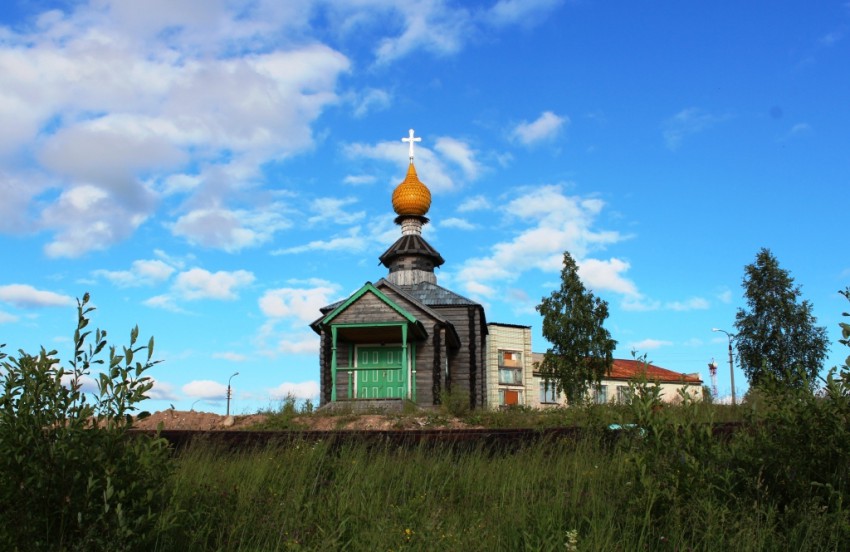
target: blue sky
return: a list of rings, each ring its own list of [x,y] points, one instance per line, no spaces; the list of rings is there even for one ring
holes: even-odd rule
[[[617,356],[628,358],[635,348],[661,367],[708,376],[707,363],[718,360],[720,395],[730,394],[725,337],[710,328],[732,330],[736,310],[742,306],[742,271],[762,246],[769,248],[795,279],[833,343],[827,367],[844,362],[837,325],[847,302],[836,292],[850,284],[845,226],[850,168],[850,2],[616,2],[537,0],[442,1],[438,0],[266,0],[8,1],[0,9],[0,240],[0,339],[8,351],[55,348],[68,359],[75,318],[75,298],[89,291],[97,308],[94,320],[120,347],[134,324],[157,341],[156,385],[147,409],[194,408],[222,412],[225,385],[235,371],[233,412],[275,405],[284,395],[316,396],[318,388],[317,336],[308,329],[319,308],[386,274],[376,258],[398,237],[389,195],[405,174],[408,150],[401,140],[412,127],[422,139],[416,150],[416,170],[434,195],[425,236],[447,261],[438,272],[438,283],[484,304],[489,321],[532,325],[534,350],[546,350],[534,306],[557,286],[563,250],[573,252],[586,285],[611,304],[607,328],[618,342]],[[747,380],[736,370],[736,388],[743,394]]]

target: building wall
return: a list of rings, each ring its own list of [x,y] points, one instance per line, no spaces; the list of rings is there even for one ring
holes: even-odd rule
[[[520,393],[519,404],[537,406],[534,397],[529,396],[530,391],[534,386],[532,371],[531,331],[530,327],[492,323],[487,325],[488,333],[486,344],[486,378],[487,382],[486,407],[495,409],[501,406],[503,391],[516,391]],[[501,383],[499,376],[499,351],[513,351],[521,354],[521,385],[513,385]]]
[[[461,305],[463,306],[436,306],[432,308],[454,326],[460,341],[460,345],[457,349],[448,351],[449,373],[449,379],[445,383],[445,387],[459,393],[468,394],[470,398],[470,404],[477,408],[482,406],[486,398],[485,391],[487,382],[485,368],[485,331],[482,325],[482,310],[480,306]]]
[[[441,403],[442,395],[449,388],[461,394],[469,396],[470,402],[479,408],[484,403],[486,384],[484,345],[486,332],[482,326],[483,314],[481,307],[468,305],[435,307],[430,312],[385,286],[381,291],[392,301],[423,323],[428,333],[425,339],[411,339],[409,343],[415,344],[415,393],[417,405],[432,406]],[[401,315],[373,294],[367,293],[334,318],[334,323],[355,323],[359,324],[402,320]],[[321,404],[329,403],[331,382],[330,366],[331,362],[331,334],[329,328],[322,332],[320,354]],[[337,345],[337,363],[338,367],[336,391],[338,400],[347,399],[350,382],[349,363],[349,350],[355,347],[340,338]],[[460,342],[459,348],[449,347],[448,333],[451,329],[452,324]],[[444,318],[446,323],[434,318],[434,311]]]
[[[602,378],[601,384],[604,402],[595,389],[588,390],[588,400],[592,402],[612,404],[623,401],[622,393],[629,387],[629,381],[620,379],[606,379]],[[678,391],[683,388],[694,400],[702,400],[702,384],[678,382],[674,383],[659,383],[661,390],[659,399],[663,402],[674,404],[682,401]],[[558,394],[555,403],[543,403],[539,400],[540,390],[544,384],[543,378],[534,376],[531,387],[535,389],[536,403],[529,405],[539,408],[548,408],[569,406],[563,394]]]

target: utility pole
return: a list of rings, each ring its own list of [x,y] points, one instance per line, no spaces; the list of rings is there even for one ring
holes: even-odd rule
[[[239,372],[235,372],[235,373],[231,375],[228,381],[227,392],[227,397],[226,415],[229,416],[230,410],[230,402],[232,394],[231,391],[231,382],[233,378],[239,374]]]
[[[733,357],[732,344],[732,338],[736,336],[722,329],[714,328],[711,330],[714,332],[721,332],[727,335],[728,343],[728,352],[730,371],[731,388],[732,398],[732,404],[735,405],[736,403],[736,399],[734,377]]]

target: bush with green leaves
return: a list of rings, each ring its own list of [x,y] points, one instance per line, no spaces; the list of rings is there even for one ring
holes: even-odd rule
[[[129,345],[120,350],[109,346],[107,362],[100,358],[107,344],[105,331],[90,332],[88,315],[94,310],[86,293],[77,306],[78,322],[74,337],[75,351],[67,369],[62,366],[54,351],[41,350],[36,356],[20,351],[16,357],[0,353],[0,387],[0,474],[0,550],[147,550],[153,548],[158,535],[164,534],[177,518],[172,514],[161,516],[168,498],[171,463],[167,442],[157,436],[128,436],[134,413],[154,383],[146,373],[153,365],[153,338],[144,346],[137,345],[138,327],[131,331]],[[92,381],[92,369],[101,365],[105,372],[95,375],[96,391],[84,392],[84,383]]]
[[[633,515],[647,519],[651,527],[681,526],[690,542],[698,542],[707,536],[703,532],[705,516],[722,516],[730,510],[731,494],[731,469],[728,463],[730,455],[727,444],[717,439],[714,434],[714,406],[696,399],[684,390],[679,390],[679,399],[676,405],[665,404],[661,399],[661,385],[647,379],[645,375],[630,382],[625,414],[632,423],[622,426],[622,435],[619,442],[633,468],[634,492],[629,505]],[[636,359],[648,364],[645,356]]]

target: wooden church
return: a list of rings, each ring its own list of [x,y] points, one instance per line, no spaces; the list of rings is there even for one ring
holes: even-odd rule
[[[399,401],[405,398],[423,407],[439,405],[446,391],[467,397],[472,408],[485,405],[487,398],[485,359],[487,324],[482,305],[438,285],[435,270],[446,261],[422,236],[422,227],[430,221],[426,216],[431,204],[431,192],[419,179],[414,164],[414,142],[420,141],[411,130],[408,138],[401,139],[409,144],[409,165],[406,176],[392,193],[392,203],[402,235],[378,259],[388,270],[388,275],[375,282],[367,282],[349,298],[321,308],[321,315],[310,327],[320,335],[320,405],[348,401]]]

